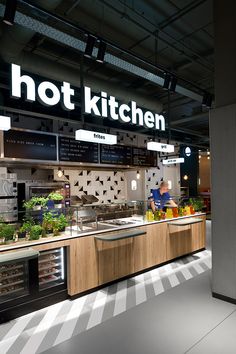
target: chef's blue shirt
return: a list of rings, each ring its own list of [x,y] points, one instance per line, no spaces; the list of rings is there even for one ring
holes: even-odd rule
[[[165,207],[166,202],[172,199],[169,193],[167,192],[166,192],[162,194],[161,195],[160,190],[159,188],[157,189],[151,189],[151,193],[149,199],[150,201],[154,201],[156,209],[163,209],[164,205]]]

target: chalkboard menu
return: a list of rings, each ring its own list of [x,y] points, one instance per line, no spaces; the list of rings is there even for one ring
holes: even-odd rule
[[[157,153],[153,151],[150,151],[144,148],[134,148],[133,146],[132,159],[132,165],[137,166],[148,166],[146,167],[156,166],[157,164]]]
[[[25,131],[11,130],[4,132],[4,157],[14,158],[31,159],[42,160],[53,161],[57,160],[57,147],[56,136],[38,133],[25,132]]]
[[[84,142],[80,141],[76,141],[75,139],[64,137],[59,137],[59,160],[62,161],[78,162],[97,163],[99,162],[99,159],[98,144],[94,143]]]
[[[106,145],[102,144],[101,146],[101,150],[100,161],[102,163],[108,164],[127,165],[131,165],[132,163],[132,148],[127,146],[119,145]]]

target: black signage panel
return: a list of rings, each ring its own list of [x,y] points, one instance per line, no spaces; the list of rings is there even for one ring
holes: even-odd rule
[[[101,152],[100,159],[101,163],[109,164],[124,165],[131,165],[132,163],[132,148],[128,146],[118,145],[108,145],[102,144],[101,147]]]
[[[53,161],[57,161],[57,147],[56,136],[38,133],[29,132],[13,130],[8,131],[4,132],[4,157],[14,158],[31,159]]]
[[[62,161],[77,162],[94,163],[98,163],[99,161],[99,157],[98,144],[94,143],[87,142],[77,141],[75,139],[64,137],[59,137],[59,160]]]
[[[137,166],[145,166],[149,167],[156,166],[157,164],[157,153],[153,151],[148,150],[144,148],[137,148],[133,147],[132,158],[132,165]]]

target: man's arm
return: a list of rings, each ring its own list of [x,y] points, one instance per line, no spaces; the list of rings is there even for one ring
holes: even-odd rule
[[[171,198],[169,201],[170,205],[174,207],[178,207],[178,206]]]
[[[154,214],[155,210],[156,210],[154,201],[152,200],[150,203],[151,208]]]

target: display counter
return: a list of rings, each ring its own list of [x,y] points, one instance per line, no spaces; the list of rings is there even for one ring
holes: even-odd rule
[[[53,236],[43,237],[38,240],[30,241],[24,240],[6,244],[0,246],[0,255],[19,251],[29,247],[34,250],[40,253],[51,250],[63,248],[66,252],[67,256],[67,286],[68,295],[72,297],[80,295],[93,289],[124,277],[128,277],[137,273],[159,265],[181,256],[192,253],[205,248],[205,222],[206,218],[204,213],[195,213],[197,214],[170,219],[149,222],[144,220],[143,215],[134,215],[130,217],[117,220],[99,221],[96,230],[92,229],[91,221],[82,231],[78,232],[78,225],[74,226],[57,236]]]

